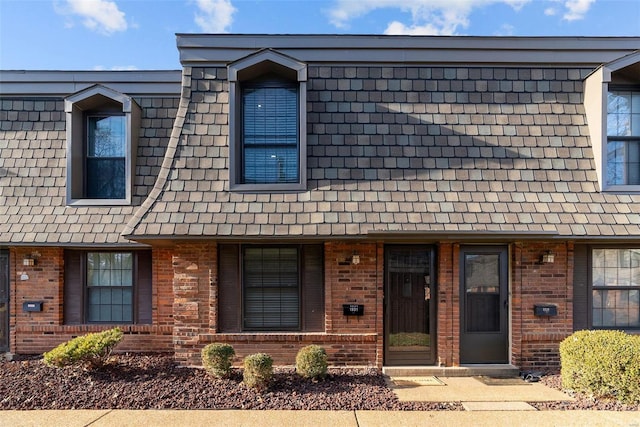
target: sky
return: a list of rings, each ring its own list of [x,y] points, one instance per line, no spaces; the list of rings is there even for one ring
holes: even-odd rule
[[[505,36],[640,36],[640,0],[0,0],[0,70],[180,70],[175,33],[288,34],[371,34]]]

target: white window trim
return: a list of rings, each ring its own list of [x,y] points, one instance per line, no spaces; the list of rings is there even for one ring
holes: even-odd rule
[[[611,192],[632,193],[640,192],[640,185],[607,185],[606,181],[607,159],[607,99],[609,91],[609,85],[612,81],[612,73],[632,65],[640,63],[640,51],[631,54],[601,66],[585,78],[584,99],[584,105],[592,146],[598,181],[599,187],[601,191]]]
[[[237,192],[286,192],[307,191],[307,156],[306,137],[307,133],[306,120],[307,65],[270,49],[265,49],[228,65],[229,95],[230,108],[229,116],[229,190]],[[239,180],[239,167],[241,159],[240,135],[241,115],[240,111],[241,105],[241,83],[264,74],[263,68],[281,75],[283,69],[295,75],[298,85],[298,103],[299,157],[298,161],[299,173],[299,181],[295,183],[244,184]]]
[[[101,85],[95,85],[65,98],[66,128],[67,177],[66,198],[66,205],[71,206],[117,206],[130,205],[132,200],[133,175],[134,176],[141,115],[141,109],[131,97]],[[100,110],[101,104],[104,105],[104,99],[121,104],[126,124],[125,197],[121,199],[93,199],[84,197],[83,159],[84,153],[84,111],[91,109]]]

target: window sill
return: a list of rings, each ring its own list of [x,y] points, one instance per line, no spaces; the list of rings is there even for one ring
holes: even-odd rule
[[[614,193],[640,193],[640,185],[613,185],[604,188],[603,192]]]
[[[71,199],[67,201],[67,206],[74,206],[72,207],[81,206],[126,206],[131,205],[131,201],[128,199]]]
[[[306,183],[293,183],[289,184],[231,184],[229,188],[230,192],[298,192],[303,192],[307,191]]]

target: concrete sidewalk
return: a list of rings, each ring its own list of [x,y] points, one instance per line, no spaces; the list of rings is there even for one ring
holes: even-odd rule
[[[270,411],[212,410],[68,410],[60,411],[42,410],[40,411],[0,411],[0,426],[5,427],[59,426],[70,427],[93,426],[132,426],[192,427],[203,426],[268,426],[280,427],[287,426],[330,426],[353,427],[412,426],[485,426],[489,427],[506,426],[598,426],[615,426],[640,427],[640,412],[588,411],[537,411],[533,412],[493,411],[471,412],[461,411]]]

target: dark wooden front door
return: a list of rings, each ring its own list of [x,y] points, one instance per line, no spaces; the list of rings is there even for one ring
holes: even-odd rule
[[[9,256],[8,252],[4,250],[0,250],[0,352],[4,352],[9,351],[9,314],[8,310],[9,306]]]
[[[463,247],[460,252],[461,312],[460,358],[462,364],[508,363],[508,251],[506,247],[499,246],[493,247]]]
[[[406,246],[386,246],[385,254],[385,364],[391,366],[396,365],[426,365],[434,363],[435,353],[435,281],[433,275],[433,249],[427,246],[408,245]]]

